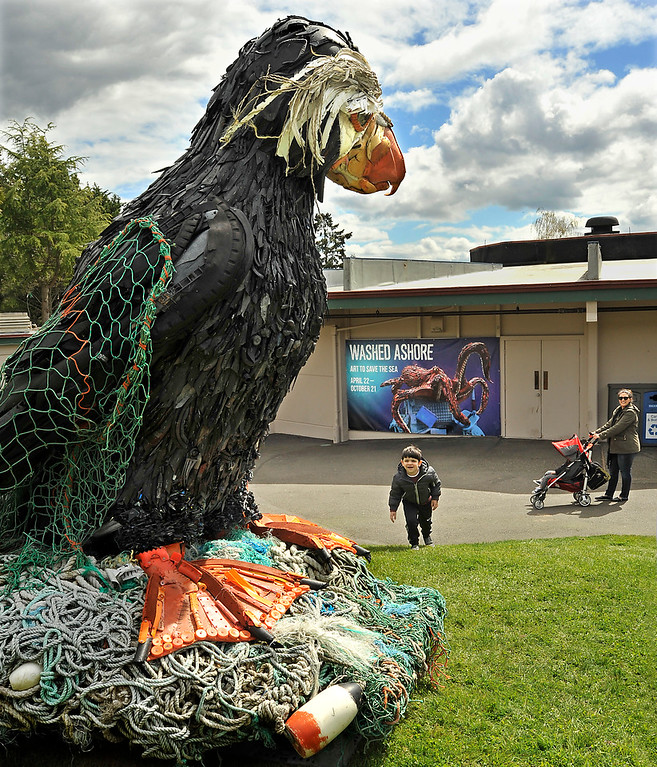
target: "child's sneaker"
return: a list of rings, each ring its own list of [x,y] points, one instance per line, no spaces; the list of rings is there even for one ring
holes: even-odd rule
[[[411,550],[414,551],[419,551],[419,545],[415,544],[417,545],[411,545]]]
[[[434,543],[430,535],[424,537],[424,542],[425,546],[432,547],[434,546]]]

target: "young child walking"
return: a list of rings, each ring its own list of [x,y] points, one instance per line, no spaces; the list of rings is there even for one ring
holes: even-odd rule
[[[441,491],[441,482],[435,470],[423,458],[421,450],[413,444],[403,449],[397,471],[392,480],[389,498],[390,519],[394,523],[397,517],[398,506],[402,501],[404,512],[408,540],[412,550],[419,550],[419,526],[426,546],[434,546],[431,536],[432,528],[432,512],[437,508]]]

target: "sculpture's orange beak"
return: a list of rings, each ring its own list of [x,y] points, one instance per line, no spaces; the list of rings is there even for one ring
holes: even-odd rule
[[[334,163],[327,175],[331,180],[347,189],[364,194],[368,194],[389,189],[388,195],[394,194],[405,176],[405,166],[404,159],[391,127],[372,117],[361,138],[347,154]]]

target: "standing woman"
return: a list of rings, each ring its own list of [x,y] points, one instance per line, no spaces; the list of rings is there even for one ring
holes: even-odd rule
[[[596,500],[602,500],[624,502],[628,500],[631,484],[631,468],[635,455],[640,452],[640,443],[638,434],[639,412],[633,402],[633,392],[629,389],[621,389],[618,393],[619,406],[615,408],[610,419],[602,426],[593,432],[600,440],[609,440],[608,459],[610,478],[605,494],[597,497]],[[621,476],[621,491],[619,497],[613,497],[617,484],[619,471]]]

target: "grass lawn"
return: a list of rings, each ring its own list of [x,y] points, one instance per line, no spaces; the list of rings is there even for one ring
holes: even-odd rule
[[[435,586],[446,598],[448,612],[445,631],[452,651],[443,688],[433,690],[424,680],[414,692],[405,718],[386,743],[374,745],[352,761],[353,767],[514,767],[655,767],[657,763],[657,631],[656,546],[654,538],[629,536],[590,537],[444,546],[414,552],[396,547],[374,547],[371,569],[376,576],[407,584]]]

